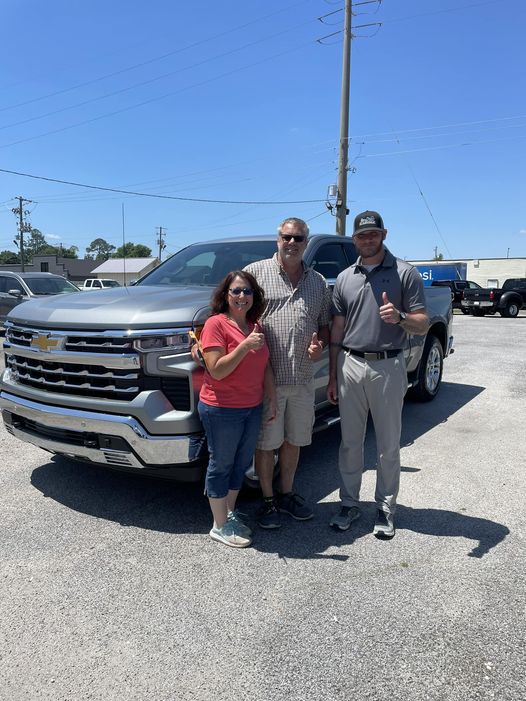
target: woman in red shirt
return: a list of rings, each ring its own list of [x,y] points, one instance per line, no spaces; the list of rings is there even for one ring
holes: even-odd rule
[[[264,293],[252,275],[243,271],[233,271],[227,275],[214,292],[211,301],[212,315],[206,322],[200,337],[200,343],[206,366],[198,408],[207,438],[209,453],[209,461],[205,483],[205,493],[208,497],[214,520],[210,535],[213,539],[233,547],[245,547],[251,544],[251,530],[240,520],[235,511],[235,503],[246,472],[251,465],[262,418],[263,400],[266,395],[272,407],[271,418],[275,418],[276,406],[273,376],[269,361],[269,352],[261,329],[257,321],[264,308]]]

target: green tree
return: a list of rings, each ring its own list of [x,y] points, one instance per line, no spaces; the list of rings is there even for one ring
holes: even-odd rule
[[[46,241],[45,237],[39,229],[35,228],[31,228],[29,232],[24,237],[24,257],[26,261],[31,260],[33,256],[41,254],[45,255],[49,253],[49,248],[54,248]]]
[[[109,244],[105,239],[99,237],[92,241],[86,249],[86,258],[93,260],[106,260],[112,256],[116,249],[113,245]]]
[[[142,244],[136,244],[129,242],[122,246],[116,249],[115,253],[112,254],[111,258],[135,258],[150,257],[152,252],[150,248]]]
[[[6,250],[0,251],[0,264],[7,265],[20,264],[20,257],[18,253]]]
[[[57,254],[65,258],[74,259],[78,259],[78,255],[79,247],[73,245],[68,248],[61,247],[57,250]]]

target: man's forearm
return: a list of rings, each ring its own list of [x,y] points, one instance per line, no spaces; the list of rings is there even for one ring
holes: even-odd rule
[[[420,312],[408,313],[405,319],[399,323],[404,331],[410,334],[417,335],[425,335],[429,328],[429,319],[426,313]]]

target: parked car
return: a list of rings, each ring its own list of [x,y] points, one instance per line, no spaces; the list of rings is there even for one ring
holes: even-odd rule
[[[199,329],[209,315],[209,300],[214,287],[230,270],[241,269],[253,261],[272,256],[276,250],[276,236],[250,237],[196,243],[183,249],[139,280],[133,287],[104,290],[94,295],[71,296],[66,305],[60,299],[33,301],[15,308],[6,323],[5,370],[0,383],[0,404],[6,429],[15,436],[51,452],[120,469],[187,481],[201,478],[205,464],[204,433],[196,409],[204,370],[191,359],[189,331]],[[452,349],[450,290],[428,287],[425,291],[431,326],[426,336],[410,336],[405,351],[409,383],[415,396],[424,401],[433,400],[440,388],[444,358]],[[333,285],[338,274],[357,259],[352,239],[333,235],[312,235],[303,258]],[[327,401],[328,348],[315,368],[316,431],[338,421],[337,409]]]
[[[506,280],[501,288],[482,288],[479,290],[465,290],[462,302],[462,309],[476,316],[482,316],[499,312],[502,317],[512,318],[516,317],[521,309],[526,307],[526,278],[515,278]]]
[[[122,285],[117,281],[112,279],[94,278],[88,278],[79,286],[82,291],[99,290],[111,288],[115,287],[119,287]]]
[[[43,272],[19,272],[1,271],[0,276],[0,324],[4,324],[7,314],[17,305],[34,297],[80,292],[79,288],[61,276],[55,274]]]
[[[474,282],[466,280],[461,280],[452,279],[448,280],[433,280],[431,286],[449,287],[451,291],[453,309],[460,309],[465,314],[469,313],[468,309],[462,307],[462,302],[464,290],[469,289],[482,289],[481,286]]]

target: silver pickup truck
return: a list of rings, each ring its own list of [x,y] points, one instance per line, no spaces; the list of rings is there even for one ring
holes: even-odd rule
[[[276,249],[276,236],[254,237],[197,243],[186,247],[130,287],[102,290],[96,295],[73,294],[22,303],[10,313],[5,325],[5,369],[0,384],[0,405],[6,429],[14,436],[54,453],[119,469],[189,481],[201,478],[206,459],[203,432],[196,409],[203,371],[191,360],[189,331],[202,325],[209,314],[208,303],[213,288],[230,270],[241,269],[253,261],[272,256]],[[405,351],[411,392],[422,401],[433,400],[441,383],[443,359],[452,350],[450,290],[438,288],[425,289],[431,327],[426,337],[410,337]],[[333,284],[338,274],[357,259],[352,239],[332,235],[312,235],[303,259]],[[339,420],[325,396],[328,373],[327,350],[315,368],[317,430]]]

